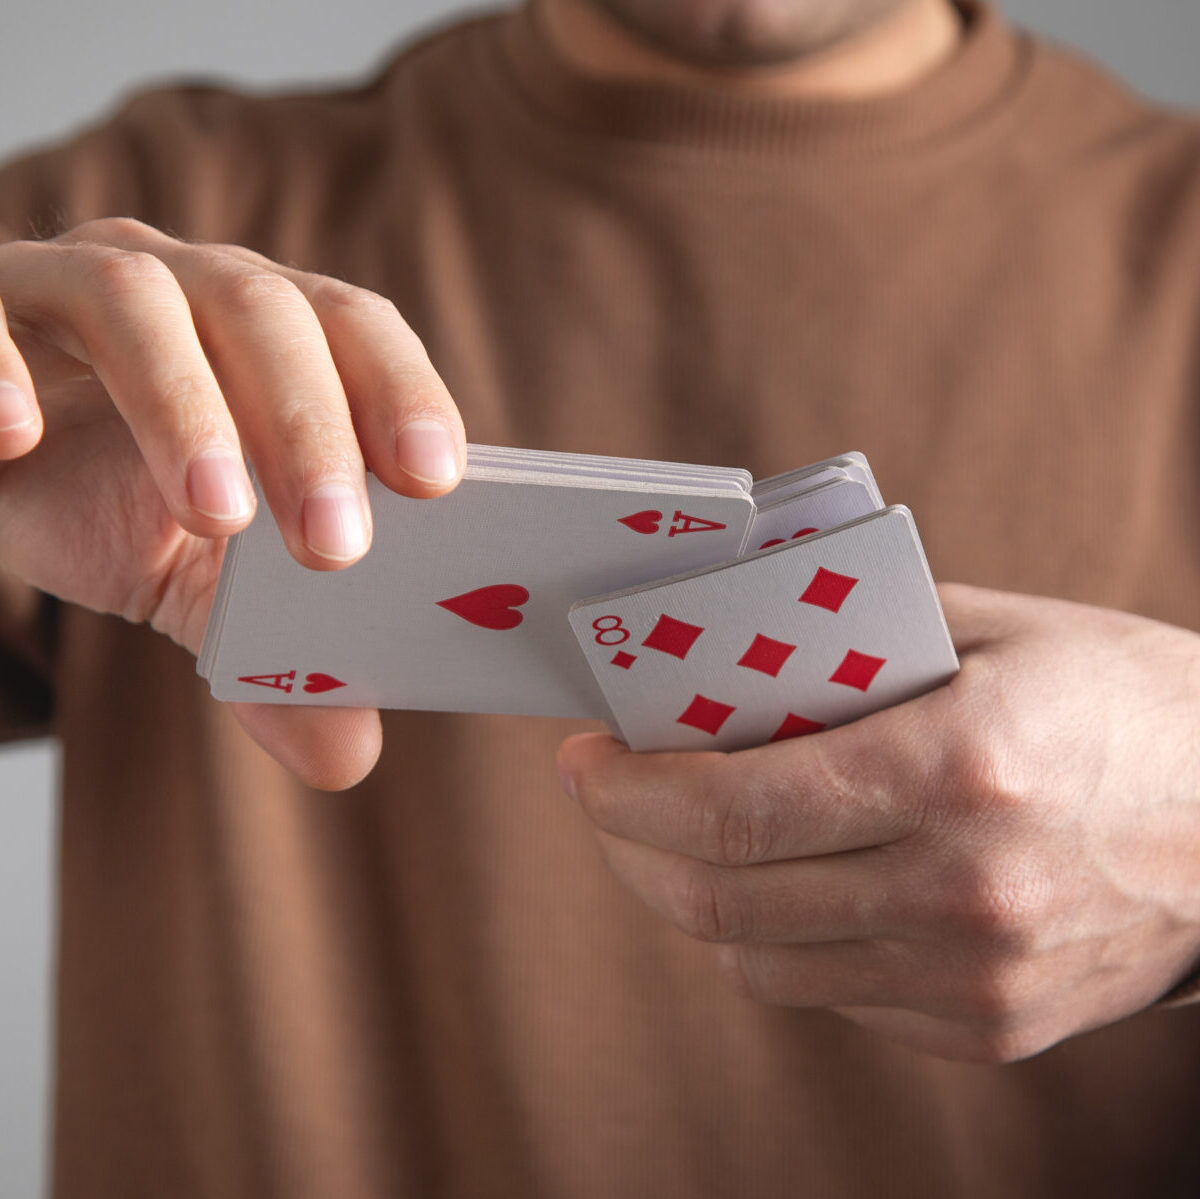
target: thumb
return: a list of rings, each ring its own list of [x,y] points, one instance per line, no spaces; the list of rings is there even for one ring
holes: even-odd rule
[[[17,458],[31,451],[41,438],[43,426],[41,411],[35,397],[35,389],[27,366],[10,335],[2,303],[0,305],[0,460]]]
[[[374,768],[382,748],[382,729],[378,710],[372,709],[312,707],[294,708],[268,704],[232,703],[230,707],[245,730],[263,749],[290,772],[308,785],[321,790],[335,791],[347,789],[361,781]]]
[[[1026,623],[1027,616],[1024,610],[1029,599],[1016,594],[956,583],[940,583],[936,588],[955,649],[960,655],[975,652],[987,645],[1007,638]]]

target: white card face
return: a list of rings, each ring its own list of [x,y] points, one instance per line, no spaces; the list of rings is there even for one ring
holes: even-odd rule
[[[864,516],[883,507],[872,487],[859,479],[841,478],[827,481],[813,489],[772,504],[760,506],[755,516],[746,545],[746,552],[752,552],[828,529]]]
[[[634,750],[737,750],[819,731],[904,701],[944,683],[956,673],[958,664],[910,512],[894,506],[832,531],[780,546],[715,569],[624,594],[582,601],[571,609],[570,622],[627,744]]]
[[[215,697],[223,700],[513,713],[606,718],[607,710],[563,616],[580,596],[666,576],[736,556],[753,511],[749,495],[718,495],[553,482],[498,482],[467,477],[450,496],[416,501],[392,494],[374,478],[367,480],[375,525],[374,547],[361,562],[339,572],[308,572],[289,557],[264,502],[253,525],[232,543],[201,661]]]

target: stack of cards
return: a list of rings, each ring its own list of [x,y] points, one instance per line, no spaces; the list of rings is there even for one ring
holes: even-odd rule
[[[311,573],[290,558],[264,504],[253,524],[229,543],[198,667],[217,699],[605,718],[633,749],[741,748],[837,725],[925,691],[951,678],[958,665],[910,513],[884,506],[865,458],[853,453],[754,484],[744,470],[471,445],[465,477],[455,492],[433,501],[403,498],[368,480],[376,533],[370,554],[347,570]]]

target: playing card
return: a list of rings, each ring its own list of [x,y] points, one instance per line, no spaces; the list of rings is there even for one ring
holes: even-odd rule
[[[783,498],[809,490],[835,479],[851,479],[862,483],[868,488],[877,506],[882,506],[878,488],[868,461],[863,453],[853,451],[823,460],[806,466],[754,481],[751,486],[751,494],[759,508]]]
[[[862,517],[883,507],[877,493],[863,480],[843,476],[826,480],[815,487],[793,494],[788,494],[772,502],[758,505],[746,544],[746,552],[753,552],[829,529]]]
[[[734,750],[819,731],[904,701],[946,682],[959,668],[911,513],[897,505],[837,528],[674,579],[575,603],[568,620],[602,689],[624,741],[634,750]]]
[[[373,548],[363,560],[340,572],[306,571],[288,555],[264,502],[254,523],[230,543],[199,665],[217,699],[592,717],[605,717],[608,711],[563,617],[573,600],[614,586],[628,586],[737,555],[753,512],[746,486],[710,468],[689,486],[680,471],[656,472],[654,463],[643,463],[640,479],[596,475],[592,459],[572,478],[559,468],[471,447],[467,475],[454,493],[434,500],[413,500],[391,493],[372,477],[367,484],[376,527]]]

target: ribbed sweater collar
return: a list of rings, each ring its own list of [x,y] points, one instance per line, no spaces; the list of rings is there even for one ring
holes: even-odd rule
[[[541,26],[536,3],[528,1],[506,21],[503,46],[518,85],[547,116],[582,134],[641,143],[781,152],[826,148],[848,150],[910,146],[946,136],[980,118],[1004,99],[1025,75],[1034,47],[1030,40],[1013,32],[995,9],[977,0],[959,0],[965,34],[952,56],[906,90],[864,100],[817,100],[725,93],[696,87],[617,80],[586,74],[562,58]]]

